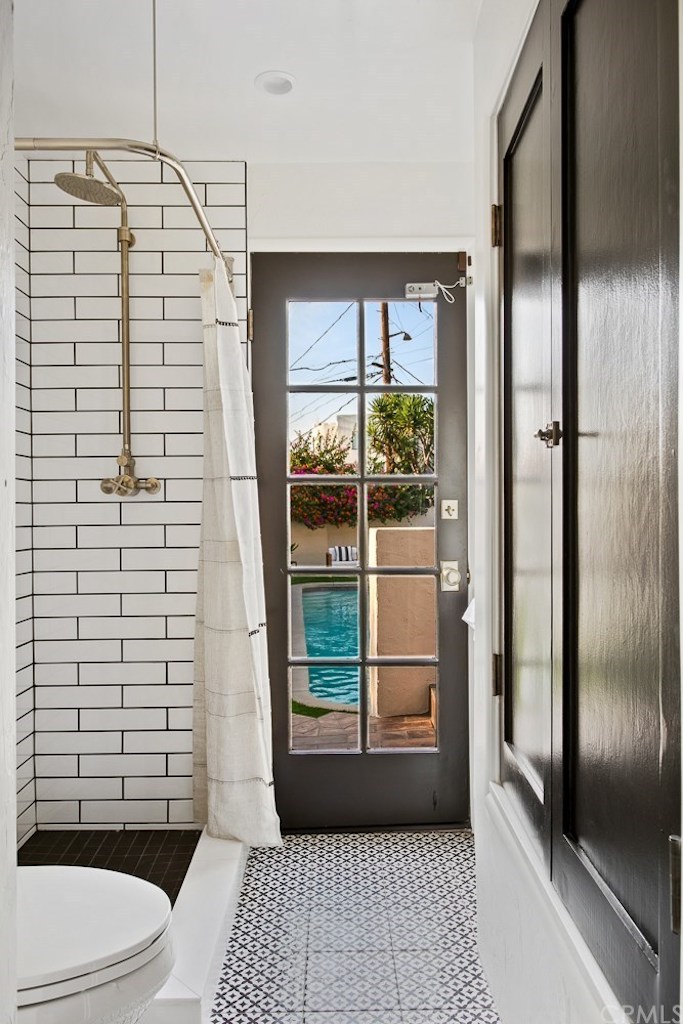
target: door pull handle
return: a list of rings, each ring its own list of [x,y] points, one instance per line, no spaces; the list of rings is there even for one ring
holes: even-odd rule
[[[534,435],[534,437],[544,442],[547,448],[551,448],[559,446],[562,436],[562,432],[560,426],[559,421],[553,421],[546,425],[546,429],[539,428]]]

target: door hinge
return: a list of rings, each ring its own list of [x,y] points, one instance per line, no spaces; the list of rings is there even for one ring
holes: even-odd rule
[[[669,835],[669,863],[670,885],[670,911],[671,929],[674,934],[680,934],[681,924],[681,837],[676,835]]]
[[[254,313],[252,308],[247,309],[247,339],[250,343],[254,341]]]
[[[502,205],[493,204],[491,208],[491,241],[492,247],[502,247]]]
[[[496,697],[502,695],[503,689],[503,655],[495,652],[492,656],[492,696]]]

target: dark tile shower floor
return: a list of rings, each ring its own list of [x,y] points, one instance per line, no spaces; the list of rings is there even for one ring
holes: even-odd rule
[[[154,883],[165,891],[173,904],[178,894],[201,834],[197,829],[181,830],[90,830],[38,831],[19,849],[18,860],[19,866],[38,865],[70,865],[95,867],[124,872]]]

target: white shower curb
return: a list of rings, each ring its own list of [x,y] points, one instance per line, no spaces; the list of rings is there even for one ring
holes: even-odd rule
[[[174,906],[172,923],[175,960],[172,975],[151,1004],[139,1024],[207,1024],[211,1009],[229,936],[233,923],[249,848],[237,841],[214,839],[203,831]]]

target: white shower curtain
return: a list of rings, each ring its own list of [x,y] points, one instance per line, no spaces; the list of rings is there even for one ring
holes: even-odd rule
[[[236,305],[223,261],[216,258],[213,270],[200,271],[204,358],[204,474],[196,626],[194,681],[194,820],[207,822],[211,836],[237,839],[251,846],[272,846],[281,844],[279,821],[275,807],[272,765],[271,721],[262,558],[256,475],[252,393],[238,329]]]

